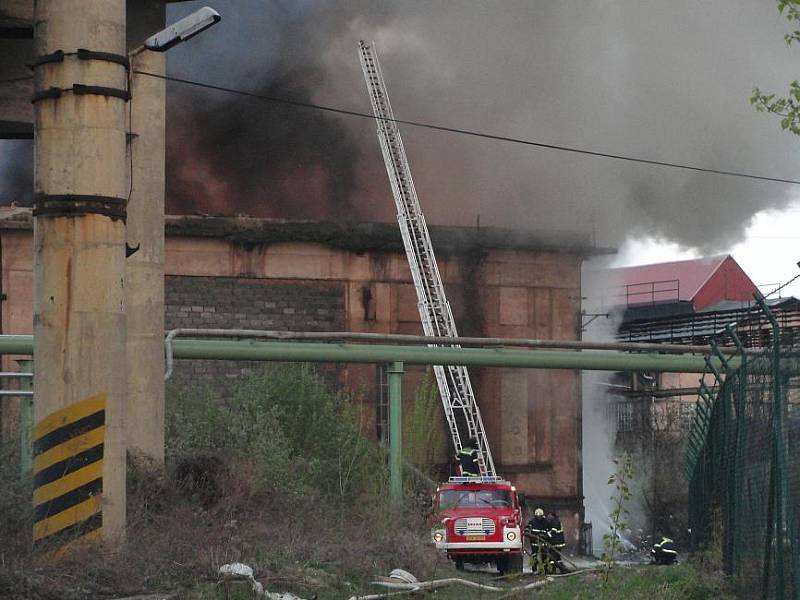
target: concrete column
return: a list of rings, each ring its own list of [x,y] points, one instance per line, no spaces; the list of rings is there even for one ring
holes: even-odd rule
[[[128,207],[127,241],[131,249],[138,248],[126,261],[126,282],[125,295],[128,333],[127,344],[127,373],[128,379],[126,428],[129,447],[147,455],[157,463],[164,462],[164,208],[165,186],[165,84],[163,80],[132,73],[131,136],[129,150],[132,154],[133,168],[133,189]],[[166,66],[165,54],[143,51],[132,58],[132,69],[164,75]],[[160,22],[151,20],[149,34],[163,28],[163,10]],[[129,45],[140,44],[143,39],[129,39]]]
[[[125,357],[125,320],[123,302],[125,222],[118,214],[128,196],[128,162],[126,157],[125,100],[92,87],[77,94],[74,84],[122,90],[127,88],[126,68],[116,62],[94,58],[84,60],[73,54],[35,67],[35,91],[62,89],[59,96],[42,98],[35,102],[34,185],[34,290],[35,420],[40,431],[58,428],[59,433],[75,434],[58,427],[58,422],[69,423],[72,407],[94,411],[93,416],[105,421],[94,433],[102,436],[102,490],[90,493],[102,512],[102,537],[117,541],[124,530],[126,509],[125,498],[126,449],[124,434]],[[82,49],[125,56],[126,0],[37,0],[35,6],[35,45],[37,57]],[[75,518],[63,519],[72,526],[88,522],[86,505],[83,512],[74,510]],[[60,524],[55,523],[43,533],[45,540],[59,532]],[[37,429],[34,433],[34,472],[37,472]],[[75,449],[74,445],[67,448],[62,436],[60,445],[66,452]],[[59,422],[44,420],[58,411]],[[96,527],[99,520],[94,513],[90,523]],[[63,505],[48,507],[50,512],[63,509]],[[60,442],[50,437],[48,446]],[[100,212],[118,213],[111,217]]]

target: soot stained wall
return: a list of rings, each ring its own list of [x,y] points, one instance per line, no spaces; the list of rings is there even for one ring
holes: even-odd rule
[[[341,331],[346,329],[345,302],[345,286],[339,282],[303,282],[288,280],[271,280],[227,277],[167,276],[165,282],[165,320],[167,329],[182,328],[225,328],[318,331]],[[230,398],[234,380],[260,368],[260,363],[237,361],[177,361],[172,380],[175,384],[208,386],[224,400]]]

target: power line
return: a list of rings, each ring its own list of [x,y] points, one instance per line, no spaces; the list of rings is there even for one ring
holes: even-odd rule
[[[497,135],[479,131],[445,126],[416,121],[400,119],[380,119],[404,125],[492,140],[525,145],[554,150],[617,160],[711,174],[723,175],[762,181],[800,185],[800,181],[796,180],[764,176],[741,172],[699,167],[691,165],[646,159],[579,148],[545,143],[519,138]],[[181,78],[134,70],[138,74],[168,81],[237,95],[270,102],[374,120],[380,120],[370,113],[345,109],[249,92],[243,90],[199,82]],[[11,83],[33,79],[32,75],[13,79],[0,80],[0,84]]]
[[[270,102],[374,120],[384,120],[404,125],[469,136],[542,148],[611,159],[719,175],[724,175],[755,180],[800,185],[800,181],[796,180],[763,176],[748,173],[700,167],[684,164],[652,160],[559,145],[544,143],[526,139],[498,135],[472,130],[444,126],[423,122],[400,119],[379,119],[372,114],[368,113],[255,93],[233,88],[204,83],[176,77],[135,70],[135,73],[168,81],[242,96]]]

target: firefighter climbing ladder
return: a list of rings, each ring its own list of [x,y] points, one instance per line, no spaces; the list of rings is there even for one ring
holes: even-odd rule
[[[438,268],[424,216],[419,204],[401,137],[391,107],[378,59],[371,45],[361,41],[359,45],[360,60],[378,127],[378,136],[398,212],[397,216],[418,300],[418,306],[425,335],[458,338],[455,323]],[[467,369],[463,366],[433,366],[452,440],[457,452],[462,449],[462,440],[477,439],[480,471],[483,476],[495,476],[495,469],[478,406],[475,399]],[[460,347],[456,342],[451,347]]]

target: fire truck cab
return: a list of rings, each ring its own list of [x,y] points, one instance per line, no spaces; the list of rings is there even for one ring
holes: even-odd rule
[[[496,476],[486,477],[452,477],[438,487],[433,499],[434,521],[431,532],[432,540],[438,550],[454,561],[458,569],[462,569],[465,562],[474,563],[494,563],[500,574],[516,571],[521,573],[523,564],[523,550],[521,528],[521,510],[516,490],[510,482]]]

